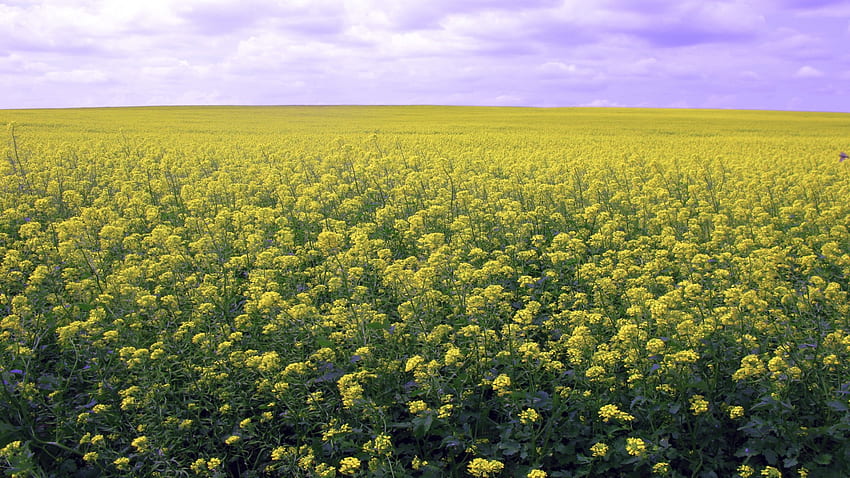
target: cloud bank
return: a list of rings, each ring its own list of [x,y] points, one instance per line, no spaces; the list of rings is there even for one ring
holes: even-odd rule
[[[382,2],[375,0],[149,0],[142,2],[95,0],[0,1],[0,108],[189,104],[445,104],[546,106],[607,105],[667,107],[703,107],[850,111],[850,0],[719,1],[535,0],[520,2],[504,0],[447,0]]]

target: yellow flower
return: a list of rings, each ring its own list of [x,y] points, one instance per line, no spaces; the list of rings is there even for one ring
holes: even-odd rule
[[[83,457],[84,461],[89,462],[93,462],[97,460],[98,456],[99,456],[97,452],[87,452]]]
[[[336,474],[336,469],[332,466],[325,463],[319,463],[314,470],[317,476],[321,478],[333,478]]]
[[[609,446],[604,443],[598,442],[591,446],[590,450],[593,457],[602,457],[606,456],[609,450]]]
[[[644,440],[637,438],[630,437],[626,439],[626,450],[629,455],[636,456],[642,456],[646,451],[646,444]]]
[[[693,395],[690,400],[690,408],[694,415],[699,415],[708,411],[709,406],[709,402],[705,400],[702,395]]]
[[[409,358],[406,362],[405,368],[405,372],[410,372],[416,370],[419,365],[425,362],[425,360],[421,355],[416,355]]]
[[[224,442],[228,445],[232,445],[239,441],[241,437],[237,435],[230,435]]]
[[[258,302],[258,306],[261,311],[267,312],[273,308],[279,306],[283,301],[281,294],[275,291],[267,291],[262,294]]]
[[[586,378],[593,380],[605,377],[606,372],[603,366],[595,365],[588,368],[585,373]]]
[[[526,478],[547,478],[548,474],[544,471],[539,469],[533,469],[529,471],[529,472],[526,476]]]
[[[531,408],[528,408],[519,413],[520,422],[523,424],[528,424],[536,422],[540,419],[540,415],[536,410]]]
[[[390,436],[385,434],[380,434],[373,439],[367,442],[362,447],[363,451],[377,455],[390,455],[393,447]]]
[[[444,355],[444,363],[448,366],[458,364],[463,359],[463,355],[459,347],[452,346],[451,345]]]
[[[502,396],[510,393],[511,380],[509,376],[505,374],[499,374],[493,381],[491,386],[493,390],[498,394],[496,395]]]
[[[408,404],[409,412],[412,414],[417,414],[428,410],[428,406],[424,401],[420,400],[416,400]]]
[[[782,478],[782,474],[780,470],[772,466],[767,466],[760,472],[761,476],[769,478]]]
[[[662,339],[658,338],[653,338],[646,343],[646,347],[647,351],[651,354],[657,354],[661,353],[664,349],[666,345]]]
[[[695,363],[699,359],[699,355],[695,351],[691,350],[682,350],[666,357],[675,363],[684,364],[691,363]]]
[[[774,356],[769,360],[768,365],[768,369],[772,372],[779,372],[783,370],[787,367],[787,363],[785,361],[782,357]]]
[[[504,468],[504,464],[497,460],[488,460],[481,458],[475,458],[467,465],[467,471],[473,476],[477,478],[488,478],[498,475]]]
[[[114,460],[113,463],[120,470],[124,471],[128,469],[130,460],[126,457],[121,457]]]
[[[148,438],[145,436],[140,436],[131,441],[131,445],[136,448],[138,452],[143,453],[147,451],[148,442]]]
[[[344,407],[349,408],[353,406],[357,400],[363,399],[364,389],[358,382],[358,374],[346,374],[339,378],[337,385],[341,395]]]
[[[755,470],[751,467],[747,465],[740,465],[736,470],[738,475],[742,478],[748,478],[752,476]]]
[[[618,406],[612,404],[608,404],[602,406],[599,410],[598,414],[606,423],[613,419],[614,419],[626,422],[634,420],[634,416],[620,410],[619,410]]]
[[[340,473],[346,475],[353,475],[357,473],[361,466],[361,462],[358,458],[354,457],[346,457],[341,460],[338,468]]]
[[[670,472],[670,464],[666,462],[659,462],[654,464],[652,468],[652,473],[655,474],[662,474],[660,475],[666,474]]]
[[[206,460],[202,458],[198,458],[190,465],[190,469],[197,474],[203,473],[206,469]],[[116,462],[117,465],[117,459]]]
[[[271,457],[272,461],[279,461],[283,459],[287,456],[287,450],[285,447],[279,446],[272,450]]]
[[[323,431],[322,436],[322,441],[328,441],[332,439],[337,435],[349,433],[353,430],[349,424],[345,423],[339,426],[338,427],[338,422],[336,419],[332,419],[328,424],[326,430]]]
[[[734,420],[740,418],[744,416],[745,412],[744,408],[740,406],[733,406],[729,408],[728,412],[730,419]]]
[[[323,231],[318,236],[316,245],[319,250],[326,254],[336,252],[341,246],[344,238],[341,234],[331,231]]]
[[[732,376],[733,380],[739,381],[762,374],[767,370],[761,359],[757,355],[751,354],[742,358],[740,367]]]
[[[315,457],[311,450],[307,454],[298,458],[297,463],[300,468],[306,470],[312,466],[315,461]]]

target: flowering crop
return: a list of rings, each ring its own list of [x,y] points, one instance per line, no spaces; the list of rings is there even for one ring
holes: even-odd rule
[[[0,176],[0,469],[12,476],[549,476],[824,476],[850,466],[850,172],[835,154],[846,147],[847,115],[769,112],[403,107],[204,108],[0,111],[0,121],[9,122]]]

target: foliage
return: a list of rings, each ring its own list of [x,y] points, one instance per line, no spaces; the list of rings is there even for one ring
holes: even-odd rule
[[[209,108],[0,111],[9,128],[0,175],[0,466],[9,476],[530,476],[823,476],[850,468],[850,300],[850,173],[838,157],[847,115],[767,112],[401,107]]]

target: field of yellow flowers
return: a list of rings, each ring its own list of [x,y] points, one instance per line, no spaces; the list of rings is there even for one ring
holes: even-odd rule
[[[0,468],[9,476],[402,477],[583,477],[587,476],[752,477],[842,476],[850,467],[850,164],[839,161],[839,151],[850,148],[850,115],[788,112],[424,107],[202,107],[0,111],[4,137],[0,144]]]

